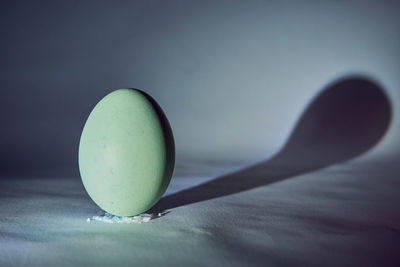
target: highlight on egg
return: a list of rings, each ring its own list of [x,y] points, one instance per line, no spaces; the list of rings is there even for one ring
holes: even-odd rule
[[[119,89],[107,95],[97,103],[87,119],[82,132],[79,145],[79,169],[84,187],[91,198],[98,206],[108,213],[119,216],[133,216],[149,210],[161,197],[165,191],[171,179],[174,167],[175,157],[174,139],[170,125],[163,111],[154,99],[146,93],[137,89]]]

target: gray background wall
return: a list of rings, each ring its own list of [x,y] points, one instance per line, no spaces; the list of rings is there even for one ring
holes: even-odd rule
[[[400,103],[400,2],[376,1],[1,1],[0,6],[0,141],[0,172],[7,175],[27,174],[60,176],[77,175],[77,149],[81,130],[91,109],[104,95],[118,88],[133,87],[144,90],[153,96],[163,108],[170,121],[176,140],[178,162],[185,160],[234,161],[248,163],[269,157],[282,147],[300,115],[312,98],[329,83],[346,75],[361,74],[377,81],[386,91],[392,103],[393,115],[391,127],[383,140],[370,155],[394,159],[399,149],[400,121],[397,114]]]

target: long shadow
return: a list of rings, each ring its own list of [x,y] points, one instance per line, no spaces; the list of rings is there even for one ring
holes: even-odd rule
[[[375,82],[367,78],[355,76],[342,79],[326,87],[311,103],[306,109],[297,123],[287,142],[277,155],[270,159],[236,172],[225,175],[205,183],[162,198],[151,210],[151,212],[158,212],[202,201],[237,193],[290,178],[348,160],[361,154],[371,148],[382,138],[390,123],[392,114],[390,103],[382,88]]]

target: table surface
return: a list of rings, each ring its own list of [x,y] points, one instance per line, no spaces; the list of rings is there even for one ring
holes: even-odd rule
[[[91,216],[101,214],[101,210],[93,203],[84,190],[79,177],[65,178],[1,178],[0,183],[0,266],[81,266],[85,265],[110,266],[114,265],[139,266],[302,266],[400,266],[400,181],[398,164],[362,162],[344,163],[263,183],[256,183],[247,188],[242,185],[276,172],[265,166],[243,172],[234,172],[235,167],[208,163],[194,164],[185,164],[178,166],[169,188],[159,207],[169,209],[168,213],[161,217],[142,224],[111,224],[85,221]],[[208,183],[211,187],[197,185],[207,181],[227,181],[232,183]],[[178,193],[188,188],[185,194]]]

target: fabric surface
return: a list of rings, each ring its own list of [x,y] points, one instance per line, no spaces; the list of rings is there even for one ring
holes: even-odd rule
[[[354,160],[272,182],[265,181],[265,185],[242,191],[239,184],[229,186],[239,192],[209,199],[201,199],[207,192],[192,189],[192,198],[185,197],[181,202],[177,201],[169,204],[172,209],[162,217],[140,224],[111,224],[85,221],[91,216],[101,214],[100,210],[87,195],[79,178],[11,178],[0,180],[0,266],[34,266],[156,266],[372,266],[399,266],[400,217],[399,168],[395,162]],[[236,165],[209,163],[187,163],[178,165],[166,195],[170,195],[206,182],[221,178],[221,174],[228,180],[235,176]],[[263,179],[276,171],[266,164],[252,173],[251,169],[240,179]],[[221,192],[226,192],[221,184]]]

